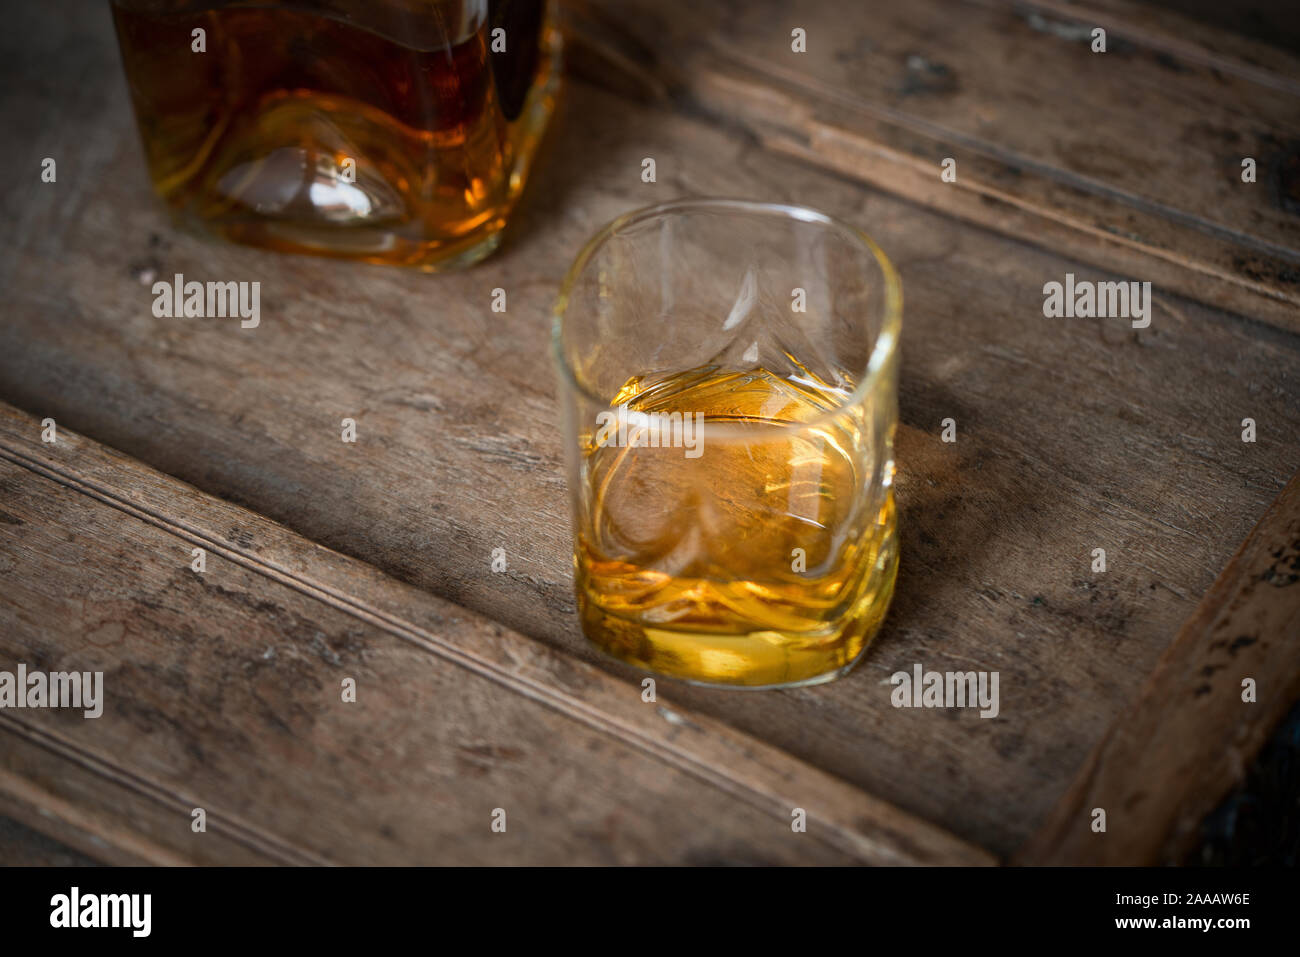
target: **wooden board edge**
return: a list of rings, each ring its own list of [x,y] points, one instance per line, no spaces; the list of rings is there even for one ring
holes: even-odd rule
[[[0,770],[0,812],[32,831],[48,837],[101,863],[119,866],[180,866],[187,863],[171,851],[137,835],[117,828],[105,817],[44,791],[26,778]]]
[[[185,795],[162,786],[108,758],[83,748],[59,733],[32,725],[13,714],[0,711],[0,739],[9,763],[18,763],[26,774],[0,769],[0,811],[94,858],[113,864],[176,866],[195,863],[318,865],[328,863],[323,858]],[[179,837],[169,843],[155,838],[141,824],[152,818],[155,824],[160,820],[174,820]],[[59,777],[62,791],[94,795],[95,806],[83,805],[51,791],[39,782]],[[189,829],[192,810],[199,805],[207,810],[207,825],[200,843]],[[177,849],[188,841],[188,854]]]
[[[1012,864],[1172,864],[1181,862],[1196,840],[1200,822],[1242,778],[1249,763],[1300,695],[1300,477],[1298,473],[1273,503],[1179,631],[1130,706],[1117,717],[1042,826],[1011,858]],[[1245,679],[1254,680],[1256,701],[1246,701]],[[1094,830],[1098,809],[1105,811],[1105,832]]]

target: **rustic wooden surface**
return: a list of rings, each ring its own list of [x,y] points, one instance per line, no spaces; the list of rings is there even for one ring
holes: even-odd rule
[[[1013,237],[1026,236],[1069,255],[1293,330],[1300,329],[1300,62],[1257,43],[1223,43],[1222,32],[1190,31],[1179,18],[1128,3],[915,0],[894,4],[817,3],[794,5],[772,0],[687,5],[638,0],[612,5],[585,0],[577,5],[579,20],[638,67],[637,74],[681,95],[706,114],[742,127],[770,150],[795,156]],[[788,37],[795,26],[808,31],[808,53],[792,53]],[[936,173],[945,156],[957,160],[957,182],[944,184]],[[1089,45],[1093,27],[1107,29],[1108,52],[1095,55]],[[1256,184],[1242,184],[1242,158],[1256,158],[1260,174]]]
[[[1300,674],[1296,667],[1300,604],[1293,594],[1300,589],[1300,480],[1297,476],[1269,510],[1161,658],[1135,702],[1116,720],[1047,822],[1018,856],[1022,863],[1121,864],[1139,861],[1166,864],[1182,862],[1197,834],[1198,825],[1232,783],[1240,779],[1249,760],[1300,694]],[[1091,829],[1096,807],[1107,811],[1107,828],[1104,834]]]
[[[44,866],[76,866],[89,867],[98,866],[98,860],[72,850],[62,843],[23,825],[10,818],[0,817],[0,866],[11,867]]]
[[[850,679],[816,688],[753,696],[660,684],[682,709],[1005,858],[1042,825],[1095,745],[1133,700],[1197,602],[1300,465],[1300,336],[1296,334],[1296,218],[1281,178],[1287,145],[1296,136],[1296,60],[1262,44],[1184,28],[1162,11],[1108,1],[1098,6],[1126,41],[1102,59],[1059,28],[1061,10],[1042,4],[930,2],[861,12],[828,2],[799,7],[800,22],[775,4],[570,3],[571,82],[507,248],[477,269],[441,277],[223,247],[175,233],[151,198],[105,11],[98,4],[56,17],[32,4],[0,41],[4,69],[27,80],[22,98],[8,85],[2,116],[14,146],[0,155],[0,200],[13,226],[1,240],[0,396],[404,582],[404,601],[429,592],[549,648],[633,693],[642,676],[594,654],[574,624],[568,519],[553,383],[547,357],[548,313],[561,274],[589,234],[618,212],[682,195],[723,194],[798,202],[827,209],[871,232],[898,265],[906,290],[899,446],[903,564],[893,610],[875,651]],[[181,273],[263,281],[262,326],[240,331],[234,323],[154,319],[148,282]],[[1043,319],[1041,286],[1068,273],[1155,282],[1153,324]],[[889,707],[892,671],[923,666],[1001,671],[999,719]],[[264,833],[321,856],[330,824]],[[267,792],[222,792],[242,823]],[[224,757],[219,724],[197,736],[205,756]],[[1239,156],[1259,154],[1260,182],[1240,183]],[[809,55],[789,54],[789,29],[809,29]],[[41,186],[41,157],[59,157],[59,183]],[[359,443],[343,446],[339,419],[358,420]],[[939,161],[958,158],[958,183],[941,184]],[[640,182],[641,158],[657,158],[658,184]],[[85,834],[128,806],[95,808]],[[939,442],[940,420],[958,420],[959,442]],[[1090,572],[1092,548],[1105,547],[1109,570]],[[491,289],[509,296],[506,314],[490,312]],[[1254,445],[1240,441],[1242,418],[1260,428]],[[493,574],[490,552],[503,547],[509,567]],[[45,634],[52,649],[82,631]],[[742,843],[756,833],[746,819],[733,832]]]
[[[823,862],[988,863],[992,857],[788,757],[666,700],[644,701],[640,689],[303,539],[263,518],[201,493],[65,431],[52,446],[39,441],[40,421],[0,405],[0,534],[7,588],[0,620],[0,662],[36,668],[103,672],[106,706],[97,720],[64,710],[0,711],[0,793],[21,810],[60,809],[69,827],[106,839],[118,861],[428,863]],[[805,834],[791,830],[792,810],[803,807],[812,825]],[[207,833],[190,832],[194,807],[207,811]],[[191,570],[193,547],[207,551],[205,572]],[[498,806],[508,815],[504,835],[489,827]],[[342,679],[356,681],[356,702],[343,702]],[[95,569],[93,579],[66,573],[74,567]]]

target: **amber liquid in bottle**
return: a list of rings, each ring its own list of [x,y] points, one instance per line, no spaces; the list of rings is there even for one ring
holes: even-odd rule
[[[579,606],[586,635],[607,651],[650,670],[707,684],[767,687],[830,679],[852,665],[878,630],[892,594],[897,561],[892,484],[873,502],[864,493],[860,417],[824,415],[842,404],[846,394],[809,374],[792,379],[761,368],[742,372],[706,367],[650,381],[633,377],[611,401],[632,411],[703,413],[700,454],[694,458],[659,438],[659,447],[635,444],[633,427],[622,444],[600,441],[596,432],[583,450],[584,513],[577,532],[576,569]],[[725,428],[728,438],[711,440],[710,431]]]
[[[114,0],[114,13],[124,65],[155,188],[182,222],[238,242],[275,249],[434,268],[471,263],[491,251],[524,184],[530,161],[554,103],[556,36],[544,0],[435,0],[418,4],[395,0],[230,6]],[[492,51],[493,31],[499,27],[505,51]],[[202,29],[205,51],[194,51],[194,31]]]

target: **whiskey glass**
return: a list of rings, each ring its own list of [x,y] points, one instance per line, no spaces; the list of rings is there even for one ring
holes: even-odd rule
[[[430,271],[472,264],[493,251],[522,190],[556,98],[561,37],[553,22],[550,0],[111,0],[120,53],[153,185],[180,227],[270,249],[419,267]]]
[[[565,278],[554,311],[552,341],[559,378],[574,529],[575,586],[582,629],[604,651],[650,671],[704,685],[763,688],[809,685],[845,674],[857,663],[881,625],[893,591],[898,555],[893,487],[901,284],[887,257],[865,233],[809,208],[724,199],[676,201],[618,217],[585,245]]]

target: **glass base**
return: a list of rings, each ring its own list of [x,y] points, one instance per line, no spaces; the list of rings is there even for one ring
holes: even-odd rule
[[[897,538],[891,523],[884,536],[863,593],[853,610],[820,631],[796,633],[769,631],[731,634],[663,628],[614,616],[595,605],[579,588],[578,605],[584,633],[598,648],[614,657],[659,676],[678,679],[695,686],[724,689],[767,690],[815,685],[847,675],[865,654],[882,625],[893,594],[898,564]]]
[[[380,264],[405,266],[429,273],[454,271],[474,265],[494,252],[500,245],[505,222],[501,220],[482,226],[470,234],[449,240],[406,241],[390,236],[377,236],[371,242],[358,235],[350,236],[343,232],[289,223],[260,222],[216,229],[211,224],[185,214],[173,216],[174,224],[188,234],[207,239],[221,240],[282,252]]]

